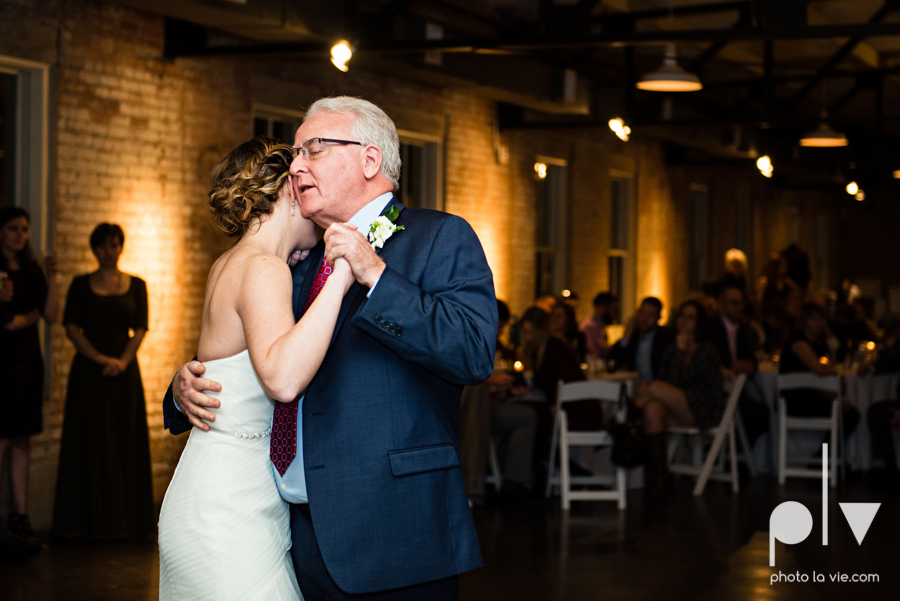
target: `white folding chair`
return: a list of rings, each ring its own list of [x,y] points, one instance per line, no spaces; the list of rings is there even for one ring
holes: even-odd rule
[[[787,476],[795,477],[818,478],[822,476],[821,469],[812,469],[787,466],[787,455],[788,430],[825,431],[830,433],[829,481],[831,487],[835,487],[837,483],[838,455],[839,440],[842,436],[843,428],[840,380],[838,376],[821,376],[808,372],[781,374],[778,379],[779,440],[778,445],[778,482],[783,485]],[[812,389],[819,391],[835,393],[837,397],[831,402],[831,415],[824,417],[797,417],[787,415],[786,403],[782,394],[785,390]],[[843,444],[841,444],[840,463],[843,467]],[[806,462],[815,462],[815,459],[807,459]],[[824,399],[823,403],[830,402]]]
[[[601,476],[571,476],[569,469],[569,448],[575,446],[612,447],[613,439],[607,430],[591,431],[570,431],[565,404],[575,401],[588,400],[618,404],[624,384],[616,381],[590,380],[588,381],[567,383],[559,382],[555,421],[551,446],[551,451],[545,495],[549,497],[554,486],[560,486],[561,508],[569,511],[571,500],[615,500],[620,510],[626,508],[626,473],[624,468],[615,466],[615,477]],[[572,485],[602,485],[613,486],[612,490],[571,490]],[[557,446],[559,450],[559,470],[555,465]],[[624,415],[617,415],[617,419],[624,420]]]
[[[669,469],[671,473],[696,476],[697,480],[692,494],[698,496],[702,494],[709,479],[731,481],[733,492],[739,492],[739,476],[737,466],[737,405],[746,380],[746,374],[740,374],[733,382],[721,420],[717,426],[704,431],[696,427],[671,427],[666,430],[669,435]],[[686,440],[693,463],[682,463],[675,461],[680,444]],[[702,436],[713,436],[713,441],[704,461],[702,457]],[[726,436],[728,437],[728,452],[730,459],[730,472],[725,472],[723,446]],[[747,456],[752,458],[752,454],[744,442],[744,451]]]

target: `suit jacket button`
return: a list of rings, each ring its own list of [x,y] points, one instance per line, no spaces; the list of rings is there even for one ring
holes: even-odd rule
[[[403,328],[399,326],[397,326],[394,333],[398,336],[402,336],[403,330]]]
[[[376,315],[374,319],[375,323],[378,324],[382,324],[383,320],[381,316],[380,315]]]

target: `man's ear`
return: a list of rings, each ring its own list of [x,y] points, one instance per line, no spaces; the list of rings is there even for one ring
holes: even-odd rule
[[[381,151],[377,146],[369,145],[365,147],[363,154],[363,171],[367,181],[375,177],[380,173],[383,159]]]

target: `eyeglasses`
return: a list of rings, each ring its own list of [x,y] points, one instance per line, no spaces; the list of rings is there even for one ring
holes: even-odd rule
[[[292,158],[297,158],[298,154],[302,154],[303,157],[309,160],[323,157],[328,153],[329,149],[328,144],[351,145],[358,145],[363,146],[362,142],[344,140],[320,138],[311,138],[303,143],[300,147],[292,147],[291,152]]]

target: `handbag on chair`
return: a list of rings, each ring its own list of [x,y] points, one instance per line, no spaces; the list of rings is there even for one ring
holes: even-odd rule
[[[613,440],[613,446],[611,456],[612,463],[618,466],[628,468],[639,466],[644,463],[645,453],[643,430],[640,420],[640,412],[632,406],[627,397],[626,386],[622,385],[620,394],[619,405],[614,418],[608,423],[608,430]]]

